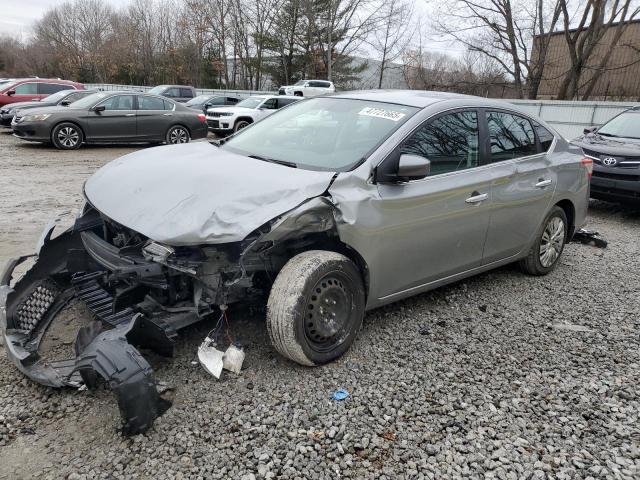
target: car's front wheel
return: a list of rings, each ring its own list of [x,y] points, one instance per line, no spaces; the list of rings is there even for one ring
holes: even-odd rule
[[[535,242],[526,257],[520,261],[521,268],[527,273],[533,275],[545,275],[554,269],[563,251],[568,235],[568,224],[567,217],[563,209],[555,205],[545,218],[539,231]]]
[[[188,130],[184,126],[178,125],[170,128],[166,136],[166,143],[171,145],[188,143],[190,140],[190,135]]]
[[[83,141],[83,132],[76,124],[65,122],[58,125],[53,129],[51,138],[54,146],[59,149],[66,150],[71,150],[79,148]]]
[[[343,355],[353,342],[362,323],[365,305],[365,294],[362,280],[359,270],[352,261],[343,255],[329,251],[314,250],[301,253],[290,259],[277,276],[272,287],[267,304],[267,328],[272,343],[280,354],[302,365],[313,366],[327,363]]]
[[[248,120],[239,120],[235,123],[234,128],[234,132],[236,132],[250,125],[251,121],[250,123]]]

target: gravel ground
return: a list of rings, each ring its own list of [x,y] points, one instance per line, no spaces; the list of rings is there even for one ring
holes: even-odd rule
[[[640,295],[640,214],[603,203],[593,203],[588,222],[611,242],[606,250],[570,243],[556,271],[543,278],[526,277],[510,266],[370,312],[354,347],[340,360],[323,368],[307,369],[280,358],[269,345],[262,314],[235,309],[230,311],[232,333],[247,346],[246,368],[237,376],[225,372],[219,382],[208,376],[193,360],[209,325],[194,326],[179,339],[174,360],[151,358],[159,380],[169,386],[175,403],[147,434],[125,439],[117,431],[119,416],[112,393],[46,389],[23,378],[0,351],[0,478],[291,478],[640,478]],[[20,144],[15,139],[0,134],[0,261],[29,249],[36,239],[43,222],[57,210],[78,205],[82,181],[97,167],[131,149],[93,148],[65,154],[41,147]],[[341,403],[330,400],[331,394],[342,387],[351,395]]]

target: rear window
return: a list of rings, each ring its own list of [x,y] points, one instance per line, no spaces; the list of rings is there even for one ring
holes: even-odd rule
[[[66,90],[73,90],[74,88],[73,86],[69,85],[50,83],[41,83],[38,85],[39,93],[42,94],[49,95],[55,93]]]

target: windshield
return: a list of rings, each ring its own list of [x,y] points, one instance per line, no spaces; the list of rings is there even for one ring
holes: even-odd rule
[[[220,147],[247,156],[255,156],[294,164],[298,167],[313,170],[338,171],[347,171],[359,164],[419,109],[413,107],[362,100],[331,98],[316,98],[294,103],[235,135]]]
[[[3,80],[5,81],[0,81],[0,89],[8,89],[17,83],[17,82],[9,80]]]
[[[98,92],[78,100],[69,105],[70,108],[79,109],[87,109],[91,107],[99,101],[112,94],[109,92]]]
[[[634,111],[629,111],[622,113],[611,120],[599,129],[597,133],[601,135],[608,136],[640,139],[640,112]]]
[[[298,86],[303,86],[306,82],[306,80],[301,80],[297,82],[293,85]]]
[[[57,102],[74,91],[72,90],[64,90],[57,92],[50,95],[44,98],[42,101],[50,103],[55,103]]]
[[[167,87],[167,85],[160,85],[155,87],[154,87],[146,93],[158,95],[162,94]]]
[[[235,106],[239,107],[250,108],[255,108],[262,103],[265,99],[261,97],[250,97],[240,102]]]
[[[187,102],[186,103],[185,105],[189,106],[190,105],[202,104],[206,102],[210,97],[210,95],[201,95],[195,97]]]

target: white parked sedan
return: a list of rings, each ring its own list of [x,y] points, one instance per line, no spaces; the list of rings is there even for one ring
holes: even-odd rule
[[[225,135],[235,132],[267,116],[275,111],[300,99],[300,97],[276,95],[259,95],[257,96],[251,96],[240,102],[235,107],[221,108],[214,108],[207,110],[206,119],[209,129],[215,133]]]

